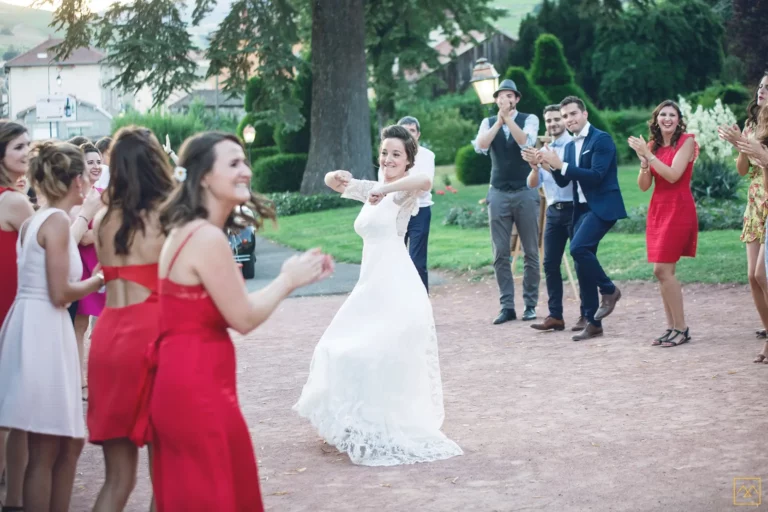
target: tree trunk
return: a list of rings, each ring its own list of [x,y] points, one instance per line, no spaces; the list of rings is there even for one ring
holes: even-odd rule
[[[370,115],[367,93],[365,42],[364,0],[312,0],[312,77],[311,139],[307,164],[301,187],[302,194],[312,194],[330,192],[324,183],[324,176],[327,172],[339,169],[349,170],[356,178],[375,179],[372,158]]]

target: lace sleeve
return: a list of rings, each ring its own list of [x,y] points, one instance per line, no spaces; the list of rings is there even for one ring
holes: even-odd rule
[[[349,182],[341,196],[341,197],[356,200],[365,203],[368,199],[369,192],[377,183],[373,181],[352,179]]]
[[[405,236],[411,216],[415,216],[419,213],[418,196],[419,192],[407,191],[400,191],[395,194],[394,203],[400,207],[397,216],[396,222],[397,228],[397,232],[399,236]]]

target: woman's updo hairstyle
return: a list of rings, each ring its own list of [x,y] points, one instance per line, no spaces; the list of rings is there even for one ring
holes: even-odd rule
[[[83,154],[92,153],[96,153],[100,155],[101,155],[101,153],[95,145],[91,142],[86,142],[79,146],[79,147]]]
[[[63,142],[47,141],[33,148],[31,157],[29,161],[29,176],[36,193],[45,197],[49,204],[58,201],[67,195],[74,180],[85,173],[85,163],[83,151],[69,143]]]
[[[408,129],[399,125],[391,125],[384,128],[381,133],[381,142],[389,138],[399,139],[403,142],[405,149],[408,162],[405,170],[410,170],[413,166],[415,162],[415,158],[418,151],[418,144]]]

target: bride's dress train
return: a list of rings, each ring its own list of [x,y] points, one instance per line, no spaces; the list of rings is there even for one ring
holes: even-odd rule
[[[368,193],[376,182],[352,180],[342,196],[366,202],[354,223],[355,231],[365,240],[359,281],[328,327],[315,349],[308,380],[294,409],[312,423],[327,443],[348,454],[353,463],[371,466],[387,466],[440,460],[463,454],[461,448],[439,431],[444,419],[443,398],[436,333],[431,305],[426,291],[404,245],[403,238],[410,216],[419,212],[415,193],[388,194],[377,206],[367,202]]]

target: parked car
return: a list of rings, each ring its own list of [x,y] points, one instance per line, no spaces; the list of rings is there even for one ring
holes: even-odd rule
[[[228,231],[229,244],[233,252],[233,256],[236,262],[240,264],[244,279],[252,279],[255,275],[255,264],[256,260],[255,249],[255,229],[251,226],[247,226],[236,232],[232,230]],[[250,211],[245,207],[241,206],[240,208]]]

